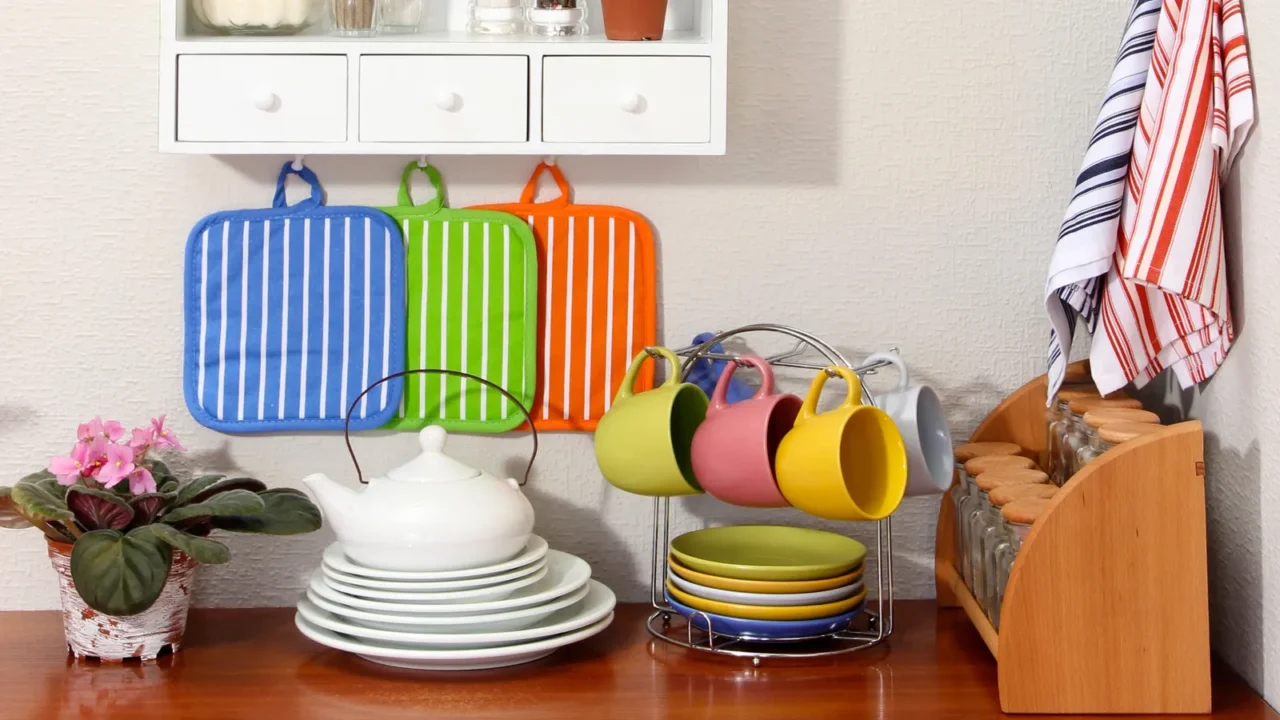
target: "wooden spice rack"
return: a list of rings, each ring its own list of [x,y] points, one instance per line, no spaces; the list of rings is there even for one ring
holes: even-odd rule
[[[997,662],[1000,705],[1006,713],[1096,714],[1210,713],[1211,701],[1203,442],[1200,422],[1180,423],[1112,449],[1071,477],[1034,525],[1020,549],[1006,589],[999,631],[995,630],[957,572],[954,507],[947,497],[940,505],[935,564],[939,606],[963,608]],[[1045,405],[1046,379],[1043,375],[1006,398],[975,431],[971,441],[1014,441],[1036,460],[1046,457]]]

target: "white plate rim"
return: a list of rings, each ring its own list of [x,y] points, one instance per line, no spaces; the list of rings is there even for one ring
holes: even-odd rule
[[[335,591],[361,599],[391,601],[399,599],[405,602],[426,605],[454,600],[462,600],[505,591],[510,594],[536,583],[544,578],[550,572],[544,562],[535,572],[505,583],[436,593],[405,591],[394,591],[350,585],[327,572],[323,573],[325,582]]]
[[[346,573],[374,579],[417,581],[440,580],[454,580],[479,577],[496,574],[527,565],[544,556],[549,549],[549,543],[543,538],[533,533],[523,549],[516,557],[501,563],[483,567],[444,571],[402,571],[382,570],[363,567],[351,561],[342,551],[341,542],[334,542],[324,551],[324,561],[335,569]]]
[[[834,602],[857,595],[864,588],[861,579],[851,584],[828,590],[805,593],[753,593],[713,588],[694,583],[673,573],[669,573],[668,578],[679,588],[689,593],[705,599],[739,604],[774,607],[788,607],[823,604]],[[769,599],[775,602],[764,602]]]
[[[468,625],[515,620],[541,613],[549,614],[569,606],[585,597],[589,587],[584,583],[579,589],[551,602],[495,613],[472,615],[461,614],[445,615],[389,615],[342,606],[317,595],[309,588],[305,595],[313,604],[339,617],[358,618],[362,620],[390,625],[422,626],[441,626]]]
[[[298,611],[311,623],[329,631],[371,640],[408,644],[462,645],[494,642],[508,645],[570,632],[594,623],[615,610],[617,597],[608,587],[597,581],[591,580],[587,594],[579,602],[585,604],[593,591],[602,595],[597,607],[583,604],[577,614],[554,625],[488,633],[442,633],[408,632],[376,629],[343,621],[341,617],[323,609],[305,597],[299,602]]]
[[[405,592],[431,592],[436,589],[441,592],[457,590],[485,588],[524,577],[546,566],[546,554],[526,565],[504,573],[468,579],[425,581],[384,580],[355,575],[336,569],[326,561],[322,561],[321,567],[341,581],[351,585],[365,588],[392,591],[403,588]]]
[[[318,569],[312,575],[310,589],[331,602],[357,609],[378,613],[425,615],[480,614],[546,603],[577,590],[588,582],[592,573],[590,565],[584,560],[568,553],[552,550],[548,555],[548,576],[554,568],[553,564],[563,563],[563,574],[552,587],[534,594],[482,602],[439,603],[435,604],[385,602],[349,596],[327,585],[322,571]],[[325,593],[336,593],[344,598],[332,598]]]
[[[319,644],[329,648],[361,655],[407,660],[474,660],[495,659],[557,649],[589,638],[600,633],[612,623],[614,612],[591,625],[574,632],[543,639],[536,642],[490,648],[447,650],[410,650],[369,645],[344,639],[329,631],[314,626],[299,614],[295,612],[295,626],[306,636]]]

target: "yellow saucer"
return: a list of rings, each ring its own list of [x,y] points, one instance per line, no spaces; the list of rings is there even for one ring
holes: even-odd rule
[[[841,601],[817,605],[797,606],[767,606],[749,605],[716,601],[692,595],[680,589],[668,580],[666,587],[668,593],[676,600],[694,609],[734,618],[776,621],[810,620],[835,616],[847,612],[861,603],[868,596],[865,589],[853,597]]]
[[[865,567],[861,565],[846,574],[835,577],[817,580],[787,581],[749,580],[716,576],[690,569],[679,563],[673,556],[668,556],[669,569],[681,577],[692,582],[717,589],[742,592],[777,594],[816,592],[845,586],[858,582],[862,576]]]

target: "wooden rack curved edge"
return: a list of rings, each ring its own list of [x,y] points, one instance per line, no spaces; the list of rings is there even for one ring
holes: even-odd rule
[[[941,502],[935,570],[939,605],[963,607],[997,661],[1001,707],[1008,713],[1207,713],[1211,711],[1210,666],[1202,425],[1194,421],[1178,424],[1110,451],[1072,477],[1025,539],[1007,586],[999,633],[993,628],[955,570],[954,512],[948,500]],[[1044,417],[1045,379],[1042,375],[1006,398],[974,432],[972,441],[1014,441],[1041,458],[1046,448]]]

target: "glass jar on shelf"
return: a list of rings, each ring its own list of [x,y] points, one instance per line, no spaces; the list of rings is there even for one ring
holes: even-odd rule
[[[989,456],[1015,456],[1022,452],[1022,448],[1017,444],[1004,442],[978,442],[962,444],[954,450],[955,464],[955,473],[958,479],[949,492],[949,498],[953,505],[955,522],[955,551],[956,569],[967,586],[972,587],[972,574],[968,564],[968,557],[964,518],[966,512],[976,490],[973,484],[973,477],[966,473],[965,464],[975,458]]]
[[[1077,470],[1077,455],[1080,449],[1087,445],[1088,439],[1083,417],[1088,411],[1096,409],[1141,409],[1141,402],[1133,398],[1122,397],[1109,399],[1097,398],[1088,398],[1072,401],[1069,405],[1070,426],[1064,442],[1063,460],[1065,469],[1064,484]]]
[[[406,34],[417,33],[422,29],[424,18],[424,8],[425,0],[378,0],[380,6],[378,31],[386,33],[401,33]]]
[[[997,547],[994,559],[997,611],[992,619],[993,627],[998,629],[1002,615],[1001,611],[1010,575],[1020,548],[1025,541],[1036,520],[1046,512],[1052,502],[1051,498],[1033,498],[1016,499],[1004,505],[1001,510],[1001,515],[1008,529],[1004,543]]]
[[[975,480],[977,490],[976,501],[970,505],[967,517],[968,549],[969,565],[972,571],[973,583],[970,588],[980,607],[986,612],[990,586],[995,582],[995,578],[987,573],[987,557],[994,547],[1000,524],[999,512],[990,501],[989,494],[994,489],[1009,485],[1048,483],[1048,475],[1040,471],[1028,469],[994,470],[979,475]]]
[[[1065,467],[1069,466],[1065,459],[1065,439],[1070,427],[1069,403],[1076,400],[1101,397],[1094,389],[1081,387],[1061,389],[1053,401],[1052,418],[1047,428],[1048,460],[1049,467],[1046,468],[1055,484],[1061,486],[1065,481]]]
[[[379,14],[381,2],[377,0],[327,0],[330,7],[330,29],[333,34],[345,37],[369,37],[375,35],[379,24]]]
[[[526,11],[526,31],[531,35],[550,37],[568,37],[584,35],[588,32],[586,8],[586,0],[529,0],[529,5]]]
[[[1007,576],[1002,574],[1003,568],[1002,562],[1011,545],[1017,541],[1009,523],[1001,516],[998,529],[991,546],[985,557],[984,576],[994,580],[987,583],[985,605],[988,617],[994,627],[999,628],[1001,606]],[[999,511],[1012,502],[1028,499],[1050,499],[1060,491],[1058,487],[1049,482],[1046,475],[1044,483],[1024,483],[1008,484],[995,488],[988,493],[989,502]]]
[[[205,26],[217,32],[242,35],[286,35],[296,33],[313,25],[318,18],[325,0],[191,0],[190,7],[197,19]]]
[[[1084,414],[1082,418],[1084,429],[1084,443],[1077,451],[1074,466],[1077,471],[1086,464],[1082,459],[1088,454],[1091,461],[1097,455],[1090,455],[1093,451],[1093,447],[1098,441],[1097,433],[1102,426],[1115,423],[1122,423],[1159,424],[1159,418],[1156,414],[1146,410],[1126,408],[1101,408],[1095,407]]]
[[[1090,443],[1078,452],[1078,463],[1081,468],[1093,461],[1115,446],[1150,433],[1158,432],[1163,426],[1153,423],[1127,422],[1107,423],[1091,435]]]
[[[471,33],[485,35],[513,35],[523,32],[525,21],[525,0],[470,0],[467,30]]]

